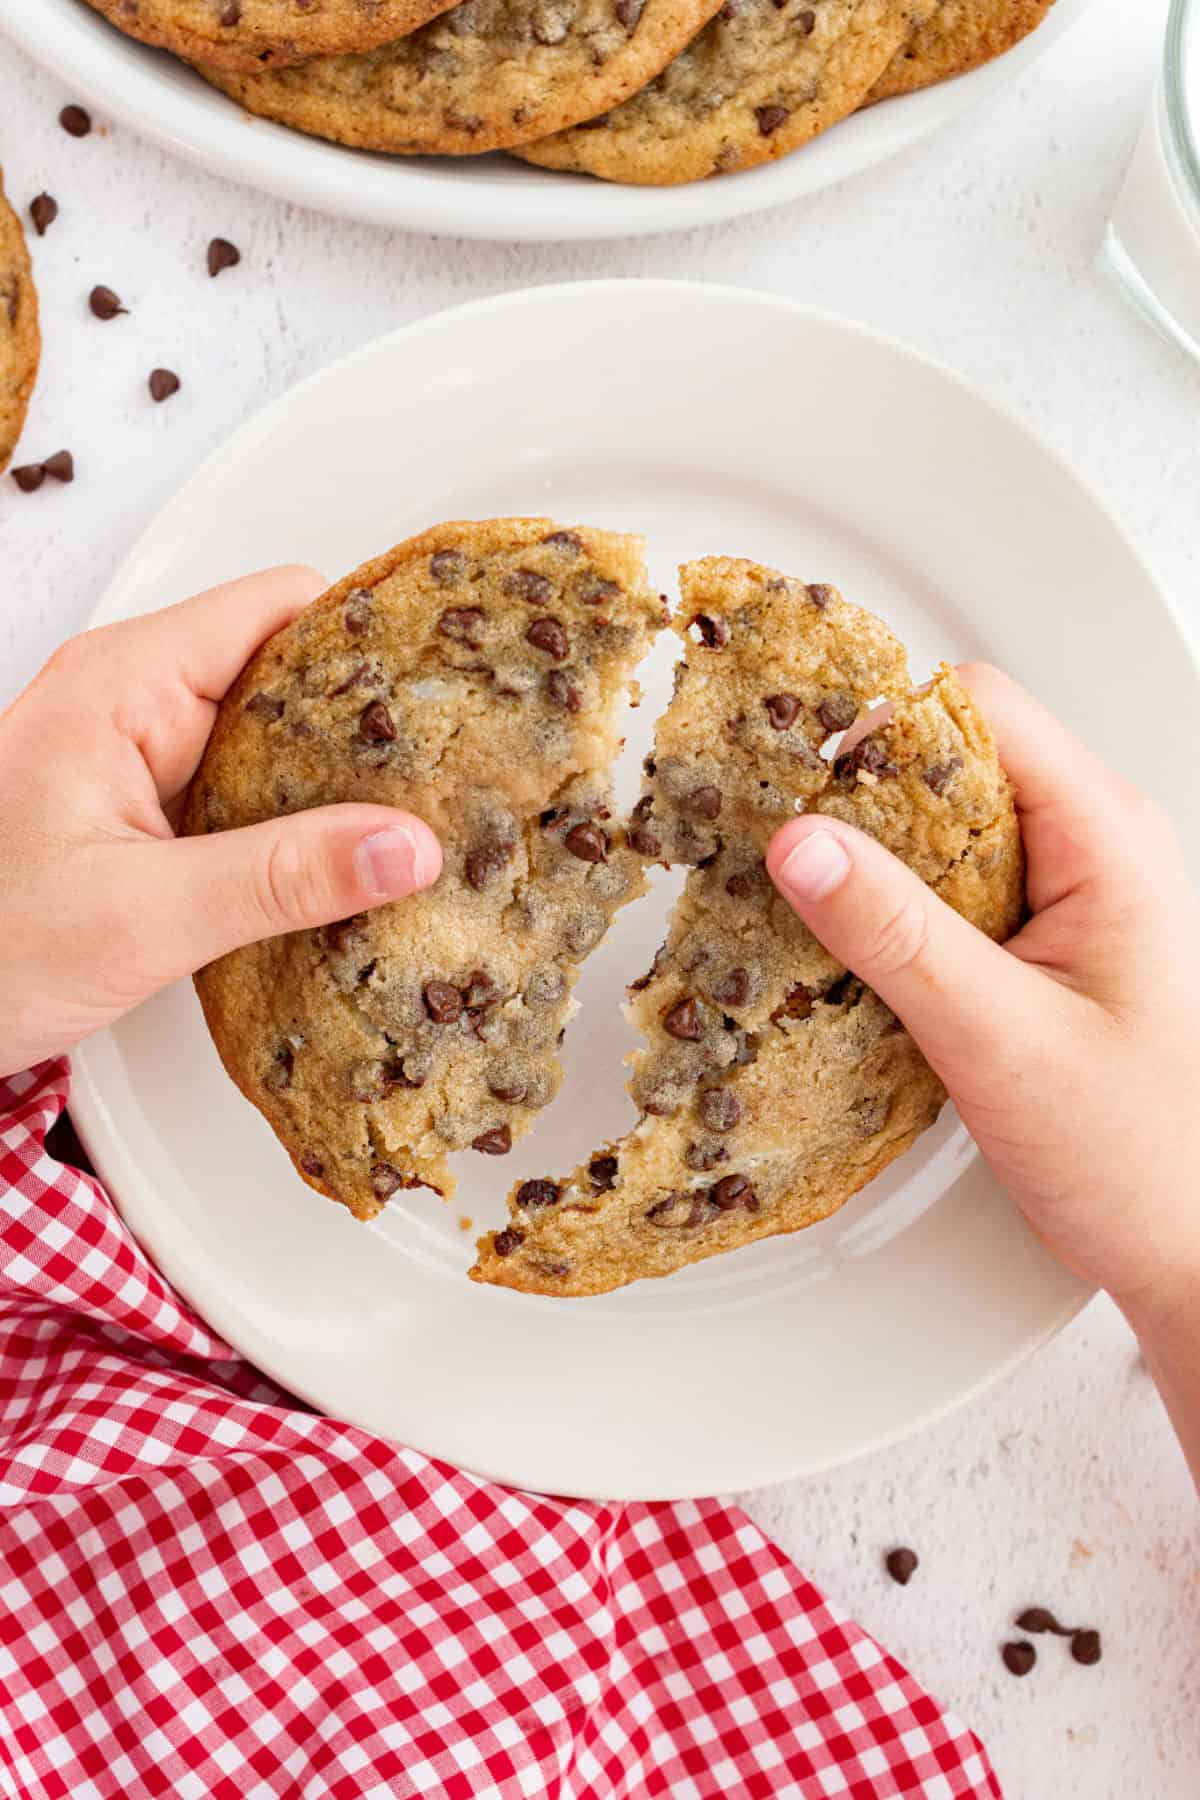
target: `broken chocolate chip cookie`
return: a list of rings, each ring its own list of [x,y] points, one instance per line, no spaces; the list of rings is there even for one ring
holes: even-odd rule
[[[0,474],[6,469],[20,436],[37,373],[41,349],[36,292],[22,225],[6,200],[0,176]]]

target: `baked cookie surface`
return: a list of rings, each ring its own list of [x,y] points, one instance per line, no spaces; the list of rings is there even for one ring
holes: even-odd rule
[[[577,1296],[601,1292],[826,1218],[910,1145],[936,1118],[946,1095],[915,1044],[881,1000],[828,954],[775,891],[762,860],[771,835],[798,810],[830,814],[865,829],[900,856],[948,902],[999,941],[1013,933],[1023,913],[1023,861],[1015,809],[989,731],[957,676],[942,668],[926,693],[911,694],[904,651],[886,627],[826,586],[806,586],[755,564],[712,558],[682,570],[684,604],[676,628],[689,644],[674,700],[660,721],[644,794],[629,825],[629,842],[646,857],[692,865],[655,964],[632,988],[632,1015],[647,1042],[634,1056],[630,1091],[641,1116],[637,1127],[566,1177],[523,1182],[509,1198],[510,1224],[480,1241],[473,1279],[533,1292]],[[831,743],[884,695],[898,701],[890,721],[834,757]]]
[[[296,63],[304,58],[368,50],[414,29],[443,9],[447,0],[87,0],[91,6],[129,36],[193,60],[206,61],[228,70],[254,71]]]
[[[38,305],[29,256],[22,225],[5,197],[0,170],[0,473],[7,469],[23,427],[40,360],[41,342],[38,319]]]
[[[296,68],[251,75],[231,74],[200,65],[200,72],[253,113],[348,145],[400,153],[474,154],[540,137],[619,104],[659,73],[713,14],[717,0],[532,0],[467,0],[415,32],[366,55],[323,59]]]
[[[200,971],[195,984],[226,1071],[272,1125],[306,1182],[369,1218],[400,1188],[427,1184],[448,1197],[455,1183],[444,1158],[455,1149],[502,1156],[556,1092],[562,1077],[556,1053],[579,963],[603,936],[615,910],[644,889],[643,863],[612,827],[608,768],[619,746],[619,701],[664,615],[660,598],[646,586],[640,540],[535,518],[442,525],[361,567],[262,647],[228,695],[188,799],[184,828],[190,834],[236,827],[316,805],[351,800],[406,807],[426,820],[443,842],[444,870],[432,890],[318,930],[295,933],[237,951]]]
[[[791,152],[857,108],[898,49],[910,35],[914,16],[928,7],[906,0],[728,0],[714,18],[655,80],[611,113],[548,139],[522,146],[521,157],[542,167],[585,172],[609,180],[648,185],[672,185],[747,168]]]
[[[934,15],[915,27],[909,41],[897,52],[867,97],[868,103],[912,92],[969,71],[1005,53],[1042,23],[1054,0],[941,0]]]

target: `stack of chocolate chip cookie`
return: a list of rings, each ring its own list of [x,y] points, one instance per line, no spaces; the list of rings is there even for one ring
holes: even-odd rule
[[[789,153],[858,108],[954,76],[1007,50],[1041,21],[1054,0],[707,0],[466,0],[447,9],[444,0],[87,0],[121,30],[177,53],[249,112],[343,144],[398,154],[478,154],[504,148],[531,163],[632,184],[670,185],[741,170]]]

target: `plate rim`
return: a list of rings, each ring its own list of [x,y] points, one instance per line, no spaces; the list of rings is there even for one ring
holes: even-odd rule
[[[765,212],[837,184],[913,146],[1000,88],[1040,57],[1089,10],[1095,0],[1056,0],[1048,16],[1013,48],[980,67],[923,90],[891,99],[839,125],[800,153],[715,181],[646,189],[524,167],[524,176],[539,175],[539,184],[484,184],[478,193],[417,168],[422,159],[388,159],[326,143],[242,112],[196,78],[196,96],[182,109],[154,80],[154,60],[170,54],[128,38],[97,58],[94,33],[117,29],[77,0],[38,0],[17,15],[18,0],[0,0],[0,36],[7,36],[60,81],[68,82],[135,132],[208,172],[283,201],[386,229],[495,242],[593,242],[625,237],[648,238]],[[373,170],[377,164],[390,171],[387,181],[350,178],[350,169]],[[405,180],[391,182],[397,161],[404,164]],[[228,112],[209,111],[206,103],[219,99]],[[863,127],[840,154],[855,123]],[[139,61],[126,70],[122,58],[136,55]]]
[[[992,398],[967,377],[891,334],[784,296],[737,286],[661,278],[562,282],[485,297],[433,312],[381,336],[315,371],[250,415],[225,443],[211,451],[145,527],[108,582],[92,614],[91,625],[130,615],[114,601],[119,589],[137,585],[150,538],[158,538],[234,445],[252,449],[255,435],[271,431],[303,391],[337,379],[345,368],[373,358],[396,343],[467,325],[479,314],[543,306],[586,305],[653,292],[665,300],[766,309],[799,324],[812,325],[871,343],[922,367],[930,376],[950,385],[1014,430],[1031,453],[1065,477],[1119,541],[1155,596],[1199,685],[1200,658],[1171,595],[1162,588],[1123,525],[1061,451],[1041,437],[1014,409]],[[208,1324],[281,1387],[326,1414],[326,1403],[308,1380],[297,1382],[275,1359],[270,1345],[237,1306],[223,1307],[219,1289],[195,1304],[188,1270],[181,1269],[154,1224],[163,1214],[139,1195],[122,1194],[110,1171],[124,1153],[120,1132],[106,1124],[106,1104],[88,1069],[86,1047],[73,1073],[71,1106],[81,1135],[123,1218],[151,1259]],[[1090,1300],[1094,1291],[1082,1283],[982,1375],[916,1411],[894,1427],[875,1431],[848,1451],[806,1452],[802,1442],[790,1447],[786,1457],[768,1450],[758,1466],[744,1456],[732,1485],[744,1489],[823,1472],[922,1432],[988,1391],[1061,1331]],[[603,1500],[696,1498],[712,1491],[712,1481],[669,1483],[646,1489],[620,1481],[602,1488],[579,1488],[579,1497]],[[514,1487],[528,1486],[517,1468],[485,1462],[468,1465],[486,1478]]]

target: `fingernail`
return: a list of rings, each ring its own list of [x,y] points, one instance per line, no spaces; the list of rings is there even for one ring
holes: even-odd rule
[[[778,880],[787,895],[798,901],[811,902],[825,898],[844,881],[851,868],[850,857],[841,842],[831,832],[819,830],[806,837],[790,851],[780,866]]]
[[[356,869],[365,889],[373,895],[398,897],[428,886],[437,873],[424,839],[402,825],[374,833],[361,841],[355,852]]]

